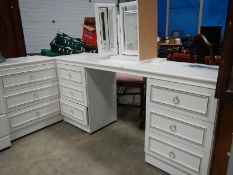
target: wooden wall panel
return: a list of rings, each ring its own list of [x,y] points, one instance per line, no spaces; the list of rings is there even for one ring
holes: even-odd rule
[[[143,60],[151,58],[156,58],[157,56],[157,9],[157,0],[138,0],[138,4],[139,26],[139,54],[140,60]]]

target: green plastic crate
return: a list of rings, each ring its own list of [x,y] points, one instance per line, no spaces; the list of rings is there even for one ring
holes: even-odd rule
[[[56,37],[54,39],[50,44],[51,48],[52,51],[61,55],[66,55],[78,53],[81,53],[85,51],[85,42],[81,41],[82,40],[72,38],[69,36],[65,34],[61,33],[57,33]]]
[[[52,56],[57,56],[60,55],[56,53],[51,51],[52,50],[46,49],[41,49],[41,55],[45,56],[54,57]]]

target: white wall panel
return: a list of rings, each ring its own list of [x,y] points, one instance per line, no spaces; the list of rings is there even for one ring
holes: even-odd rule
[[[82,26],[85,16],[94,16],[94,3],[104,2],[107,3],[112,2],[116,4],[117,0],[93,0],[90,3],[89,0],[28,0],[19,0],[20,9],[26,47],[27,53],[39,53],[41,49],[46,48],[50,48],[49,44],[56,34],[58,30],[59,31],[63,32],[75,37],[82,37]],[[55,23],[52,22],[54,19]]]

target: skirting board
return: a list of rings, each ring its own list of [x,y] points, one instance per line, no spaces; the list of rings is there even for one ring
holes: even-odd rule
[[[9,136],[5,136],[7,137],[0,138],[0,150],[4,149],[11,146],[10,137]]]
[[[14,131],[10,133],[10,139],[13,140],[14,140],[26,135],[43,128],[58,122],[63,120],[64,117],[62,115],[58,114],[59,115],[56,115],[52,117],[50,117],[39,122],[29,126],[21,129],[19,130]]]

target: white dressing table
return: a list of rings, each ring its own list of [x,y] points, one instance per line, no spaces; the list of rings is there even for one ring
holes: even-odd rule
[[[10,145],[10,141],[18,138],[59,121],[64,120],[90,133],[94,132],[103,127],[117,120],[116,93],[115,73],[118,72],[147,77],[146,117],[145,152],[145,161],[171,174],[178,175],[192,174],[193,175],[206,175],[208,174],[212,153],[217,112],[217,100],[214,96],[218,72],[218,67],[212,66],[202,66],[194,64],[171,62],[160,59],[141,61],[134,60],[133,57],[127,56],[102,57],[96,54],[85,54],[62,56],[51,58],[40,56],[36,56],[21,58],[9,59],[4,63],[0,63],[0,114],[7,117],[10,129],[8,134],[0,135],[0,149]],[[4,146],[1,146],[4,137]]]

